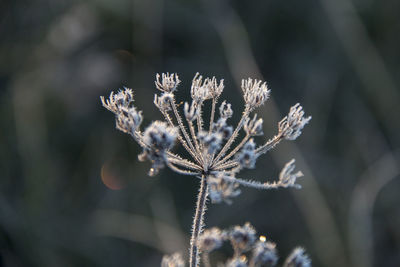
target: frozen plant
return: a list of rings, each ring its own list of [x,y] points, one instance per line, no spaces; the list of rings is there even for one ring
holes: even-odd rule
[[[177,74],[168,74],[156,75],[155,85],[161,94],[155,94],[154,103],[164,117],[164,121],[153,121],[143,132],[140,128],[142,121],[142,112],[137,110],[133,103],[134,99],[132,90],[127,88],[111,94],[108,99],[101,97],[102,105],[116,115],[116,128],[131,135],[143,149],[143,153],[139,155],[139,161],[149,160],[152,165],[149,172],[151,176],[155,175],[166,166],[177,173],[196,177],[200,179],[200,186],[192,228],[189,261],[191,267],[198,267],[200,262],[199,237],[202,232],[204,214],[208,197],[215,203],[223,202],[230,203],[232,198],[240,194],[239,185],[262,189],[271,189],[283,187],[289,187],[300,188],[295,179],[302,176],[301,171],[293,173],[295,167],[294,160],[289,161],[282,170],[277,181],[271,183],[242,179],[236,176],[242,169],[255,167],[257,159],[277,145],[282,140],[294,140],[300,135],[304,126],[310,121],[311,117],[305,117],[302,107],[298,104],[294,105],[286,116],[278,123],[278,131],[275,136],[258,146],[254,138],[263,134],[262,125],[264,121],[251,113],[268,99],[270,92],[265,82],[249,78],[242,81],[241,87],[243,92],[244,106],[239,123],[234,127],[228,123],[233,114],[231,105],[224,100],[218,107],[218,102],[224,88],[224,81],[214,78],[204,78],[197,73],[194,77],[190,91],[192,99],[190,103],[184,103],[182,113],[175,99],[175,93],[180,82]],[[172,152],[175,142],[179,142],[190,155],[187,159],[182,156]],[[202,110],[207,101],[211,102],[211,111],[209,117],[206,121]],[[179,264],[168,263],[179,261],[174,258],[166,258],[162,266],[182,266]],[[241,266],[242,260],[236,258],[228,266]],[[237,140],[242,129],[244,134],[241,140]]]
[[[199,236],[198,247],[201,252],[202,261],[205,267],[211,267],[211,265],[209,257],[210,253],[220,248],[224,242],[229,241],[234,253],[233,254],[232,258],[228,259],[225,264],[219,262],[218,266],[223,267],[259,267],[263,266],[268,267],[272,267],[277,265],[279,258],[275,243],[267,240],[266,236],[257,236],[256,231],[250,223],[246,223],[242,226],[234,226],[233,228],[226,230],[221,230],[216,227],[206,230]],[[303,248],[299,247],[293,250],[291,254],[287,257],[282,266],[285,267],[311,267],[311,261],[305,253]],[[182,266],[183,262],[179,254],[174,254],[171,256],[165,256],[163,260],[163,264],[168,258],[171,265],[161,265],[163,266],[175,267]],[[171,261],[172,258],[176,258],[180,260]]]

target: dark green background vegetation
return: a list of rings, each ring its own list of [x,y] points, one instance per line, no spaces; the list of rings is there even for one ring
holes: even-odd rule
[[[224,228],[249,221],[263,234],[276,243],[283,259],[296,245],[304,246],[312,258],[314,266],[382,266],[389,267],[400,266],[399,152],[400,140],[400,1],[396,0],[265,0],[261,1],[107,0],[68,1],[64,0],[0,0],[0,266],[66,267],[71,266],[158,266],[163,254],[180,251],[186,255],[198,181],[190,177],[183,177],[166,170],[156,177],[146,176],[150,163],[138,163],[139,147],[131,138],[114,129],[114,116],[101,107],[99,97],[123,86],[131,87],[135,90],[137,107],[144,112],[146,124],[161,117],[152,103],[155,91],[153,80],[157,72],[177,72],[183,82],[177,94],[187,101],[191,79],[196,72],[225,79],[226,88],[223,97],[232,102],[237,121],[243,105],[240,93],[240,79],[249,77],[265,79],[272,91],[272,98],[258,112],[264,119],[265,138],[274,136],[279,119],[298,101],[313,118],[301,137],[294,142],[285,142],[257,162],[257,169],[241,173],[242,177],[273,181],[286,161],[295,158],[305,177],[300,180],[303,190],[277,190],[265,192],[245,188],[231,206],[223,204],[209,206],[205,224]],[[223,261],[230,252],[228,247],[213,255],[213,260]]]

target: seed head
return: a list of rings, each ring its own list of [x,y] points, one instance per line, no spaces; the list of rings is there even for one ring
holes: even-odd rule
[[[105,108],[112,112],[116,115],[116,128],[124,132],[129,134],[133,134],[137,129],[140,125],[142,121],[142,111],[137,111],[133,104],[133,93],[131,89],[124,87],[124,90],[120,90],[117,94],[111,93],[108,99],[106,99],[102,96],[101,98],[102,104]]]
[[[203,82],[203,77],[198,73],[197,72],[195,76],[193,79],[191,89],[191,96],[194,101],[198,103],[202,102],[213,97],[212,96],[210,89],[209,82],[210,81],[207,77]]]
[[[293,158],[291,161],[286,164],[280,173],[279,178],[279,182],[282,187],[294,187],[299,189],[302,187],[298,184],[296,184],[297,177],[298,178],[303,176],[303,174],[300,170],[296,173],[292,173],[295,168],[295,161]]]
[[[210,94],[212,97],[213,98],[218,98],[221,94],[223,92],[224,86],[224,81],[225,80],[221,79],[218,85],[217,80],[215,77],[211,77],[213,78],[209,79],[207,77],[206,81],[208,79],[208,87],[209,85]]]
[[[224,174],[225,173],[217,173],[216,175],[212,175],[207,178],[207,182],[209,187],[209,196],[213,204],[214,203],[220,203],[223,201],[228,204],[231,204],[232,202],[231,198],[235,197],[239,195],[241,191],[238,188],[238,184],[234,182],[230,181],[227,180],[223,178]]]
[[[191,95],[194,101],[198,102],[202,102],[203,101],[211,98],[216,99],[220,96],[223,91],[224,88],[223,79],[220,80],[219,85],[216,78],[215,77],[209,78],[205,78],[203,82],[203,77],[198,73],[197,72],[194,78],[193,78],[191,90]]]
[[[254,246],[252,253],[252,262],[253,262],[255,266],[275,266],[278,260],[278,257],[276,249],[276,244],[271,242],[261,241],[260,239]]]
[[[219,132],[213,132],[209,133],[208,131],[200,131],[198,134],[198,139],[202,145],[206,150],[206,153],[210,154],[214,154],[220,147],[223,139],[223,134]]]
[[[229,233],[229,238],[232,244],[233,248],[241,253],[248,251],[252,247],[256,240],[256,231],[253,226],[249,223],[248,222],[244,224],[246,225],[240,226],[235,226]]]
[[[247,119],[244,125],[244,129],[247,134],[251,136],[258,136],[263,135],[263,128],[262,130],[263,124],[263,119],[261,119],[261,118],[257,120],[257,115],[256,113],[251,121],[250,118]]]
[[[164,167],[164,164],[166,160],[166,156],[165,155],[166,151],[172,148],[174,144],[177,137],[177,128],[168,126],[167,123],[160,121],[154,121],[151,125],[147,127],[143,135],[143,141],[146,146],[143,150],[143,153],[139,155],[139,161],[149,160],[152,162],[152,166],[149,172],[149,176],[153,176],[158,173],[159,170]]]
[[[220,117],[228,119],[228,118],[232,117],[233,113],[232,109],[231,108],[231,104],[226,102],[227,101],[223,101],[221,104],[219,109],[220,113]]]
[[[131,89],[124,87],[124,90],[119,90],[116,95],[114,92],[111,92],[109,98],[105,100],[106,99],[102,96],[100,97],[103,106],[110,111],[116,114],[119,113],[119,109],[122,107],[131,107],[131,105],[133,105],[134,98],[133,100],[133,93],[132,89]]]
[[[265,81],[263,84],[261,80],[254,80],[250,78],[246,79],[248,80],[242,80],[242,87],[241,85],[246,106],[252,110],[257,107],[261,106],[268,98],[270,93],[270,92]]]
[[[198,240],[198,246],[201,251],[209,253],[210,252],[221,247],[223,242],[224,236],[220,229],[216,227],[210,229],[208,229],[203,232],[200,236]]]
[[[256,159],[257,161],[258,156],[255,152],[256,145],[253,140],[254,139],[250,139],[243,147],[240,152],[237,156],[237,160],[241,168],[247,168],[251,169],[255,167]]]
[[[170,93],[175,91],[177,87],[180,83],[181,82],[177,74],[162,73],[161,80],[160,82],[160,75],[158,74],[156,74],[156,80],[155,82],[156,88],[163,92]]]
[[[233,131],[233,127],[232,126],[228,126],[226,122],[226,118],[222,117],[217,121],[217,122],[213,124],[212,128],[212,132],[216,133],[220,133],[222,135],[223,139],[228,139],[231,135]]]
[[[177,135],[177,129],[174,127],[170,127],[166,122],[160,121],[156,121],[146,128],[143,136],[143,140],[146,145],[155,149],[162,150],[166,150],[172,148],[176,139]]]
[[[301,132],[305,125],[311,120],[311,116],[307,117],[304,117],[304,110],[303,112],[302,107],[298,102],[297,104],[291,107],[288,115],[282,119],[279,123],[279,131],[283,136],[285,139],[290,140],[294,140],[299,136],[301,135]]]
[[[156,107],[165,112],[171,110],[170,102],[174,99],[174,97],[173,93],[165,93],[165,92],[160,95],[159,97],[156,93],[154,96],[154,103]]]

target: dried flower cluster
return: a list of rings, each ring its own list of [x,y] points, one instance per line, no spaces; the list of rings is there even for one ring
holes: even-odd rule
[[[193,226],[191,243],[190,266],[199,266],[199,254],[197,242],[202,231],[204,211],[208,195],[213,203],[223,202],[231,203],[233,197],[240,195],[239,185],[251,187],[258,189],[270,189],[282,187],[288,187],[301,188],[296,183],[296,179],[302,176],[301,172],[293,173],[295,167],[294,160],[289,161],[282,170],[277,181],[273,182],[262,182],[241,179],[236,175],[245,168],[254,168],[258,157],[267,152],[284,139],[289,140],[294,140],[300,135],[305,125],[310,121],[311,117],[305,117],[302,107],[298,104],[294,105],[286,116],[279,122],[277,134],[273,137],[260,145],[256,144],[254,137],[263,135],[263,120],[252,113],[256,108],[264,104],[270,93],[266,83],[258,80],[248,79],[242,81],[242,86],[244,106],[239,123],[235,126],[229,124],[229,120],[233,114],[231,105],[225,101],[218,105],[219,100],[224,88],[223,79],[218,82],[216,78],[204,78],[197,73],[192,82],[190,93],[192,98],[191,103],[184,103],[182,113],[176,103],[175,92],[180,82],[178,75],[168,74],[156,75],[155,87],[162,93],[154,95],[154,103],[164,117],[164,121],[153,121],[143,132],[140,128],[142,120],[142,112],[137,110],[133,103],[133,94],[131,89],[124,88],[115,94],[111,93],[108,99],[101,97],[102,105],[116,115],[116,128],[131,135],[143,149],[143,153],[138,156],[141,161],[148,160],[152,165],[148,175],[155,175],[166,166],[180,174],[194,176],[201,179],[201,183]],[[190,159],[185,159],[171,151],[178,141],[190,155]],[[202,110],[208,100],[211,106],[211,112],[209,118],[205,120]],[[236,140],[242,130],[244,134],[240,141]],[[233,263],[228,266],[240,266]]]
[[[276,244],[267,240],[265,236],[261,236],[257,237],[256,231],[250,223],[247,223],[242,226],[236,226],[228,230],[221,230],[215,227],[204,231],[200,236],[198,240],[198,246],[201,252],[203,263],[205,267],[210,267],[211,265],[209,255],[212,251],[219,249],[225,241],[229,241],[233,249],[233,257],[227,260],[225,264],[218,264],[218,266],[233,267],[256,267],[267,266],[271,267],[277,265],[279,258],[276,247]],[[298,247],[293,250],[283,263],[283,267],[311,267],[311,261],[305,253],[303,248]],[[169,265],[161,265],[163,266],[174,267],[183,266],[183,261],[179,254],[175,254],[172,256],[164,256],[163,261],[171,264]],[[173,257],[177,258],[175,262],[170,260]]]

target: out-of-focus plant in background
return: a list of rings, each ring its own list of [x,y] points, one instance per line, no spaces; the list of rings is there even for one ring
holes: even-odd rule
[[[256,163],[261,167],[249,172],[249,176],[272,177],[291,155],[307,178],[302,180],[303,190],[262,193],[244,189],[233,210],[216,204],[208,210],[207,225],[225,227],[251,221],[259,233],[278,241],[281,255],[288,255],[294,244],[304,245],[313,260],[313,266],[398,266],[400,262],[399,159],[400,69],[399,52],[400,2],[363,0],[269,1],[164,1],[158,0],[18,1],[5,0],[0,3],[0,259],[3,266],[158,266],[163,254],[186,250],[194,203],[198,182],[165,170],[156,178],[146,177],[147,165],[138,163],[139,147],[110,126],[109,114],[98,104],[98,96],[123,86],[133,87],[138,100],[143,103],[153,102],[153,76],[155,72],[173,71],[181,74],[182,88],[187,88],[194,72],[222,77],[238,91],[226,95],[233,106],[241,106],[240,79],[250,77],[266,80],[274,93],[269,105],[263,106],[258,113],[264,118],[264,134],[273,134],[276,122],[294,102],[301,102],[313,116],[313,121],[302,138],[295,143],[286,143]],[[147,118],[162,118],[153,106],[140,104]],[[187,101],[188,92],[178,91],[179,98]]]

